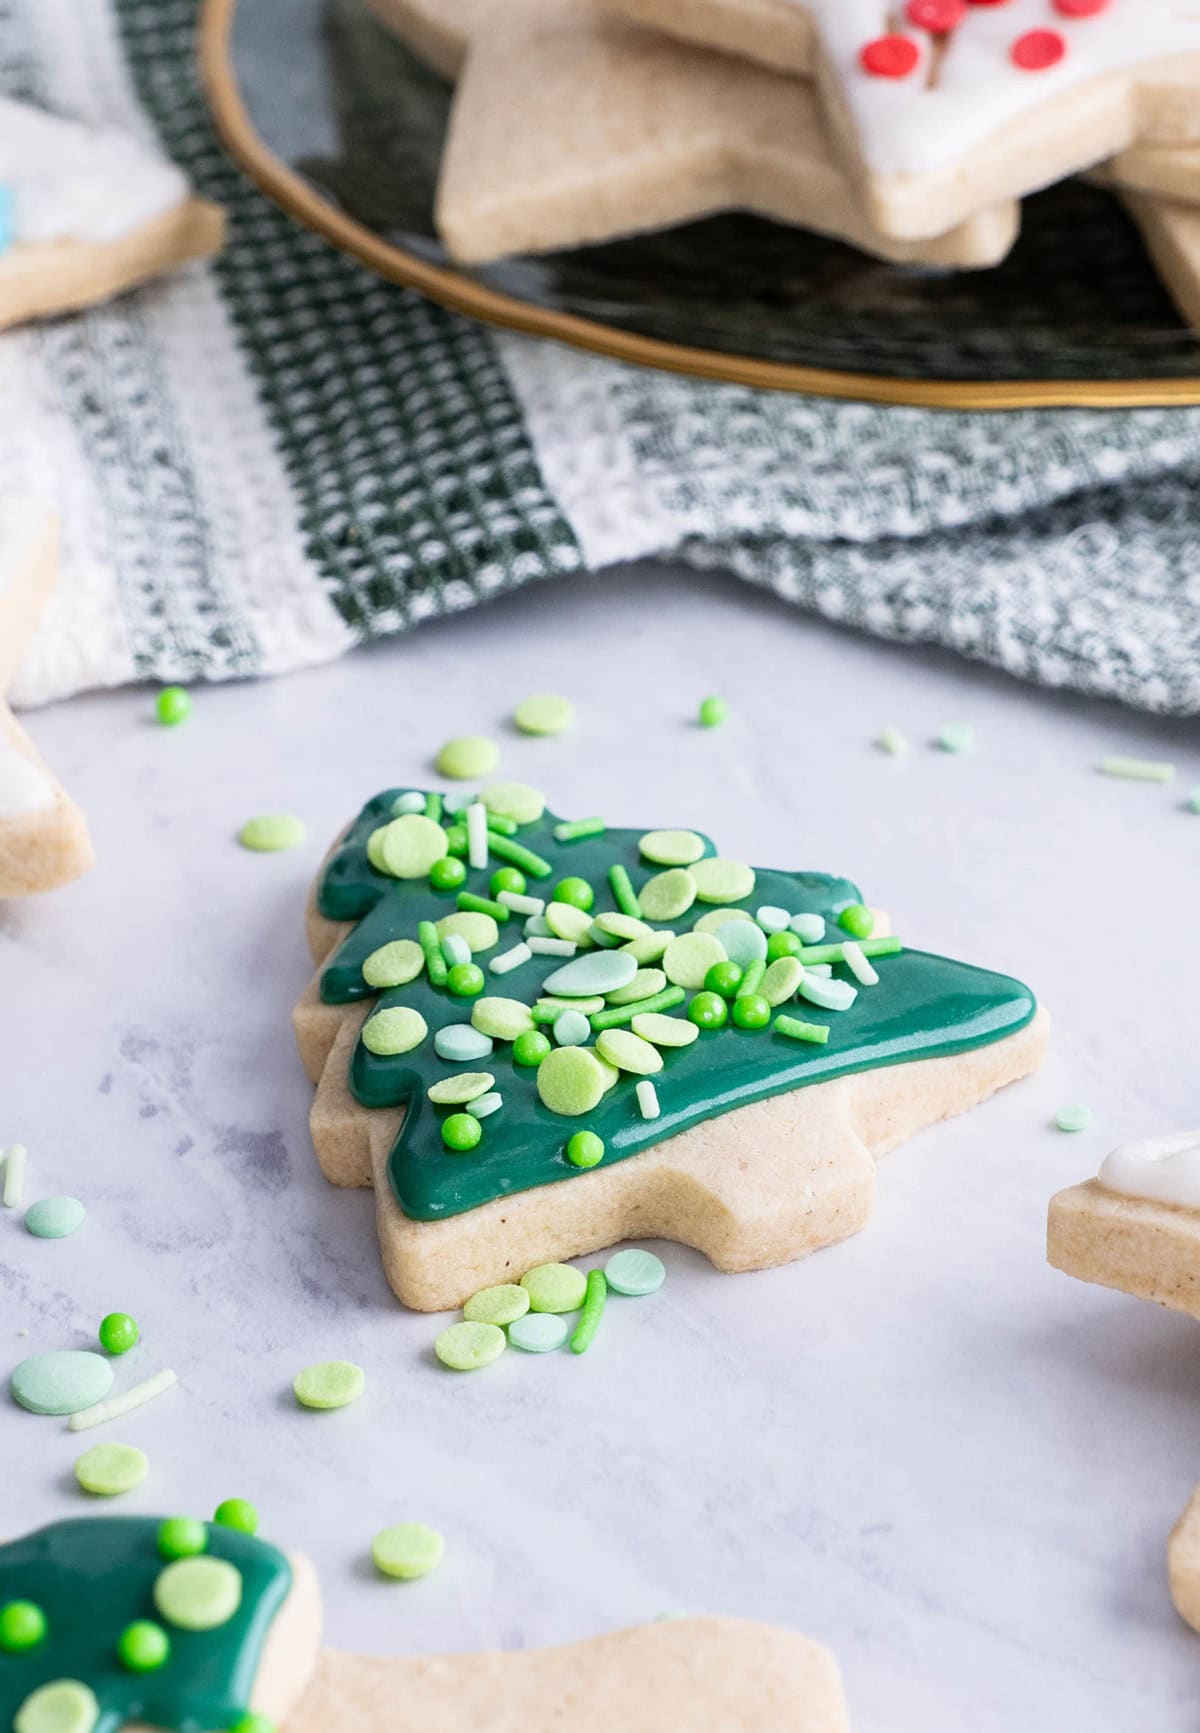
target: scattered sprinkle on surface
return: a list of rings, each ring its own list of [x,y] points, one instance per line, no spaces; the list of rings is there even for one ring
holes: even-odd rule
[[[317,1410],[339,1409],[355,1401],[362,1395],[366,1378],[361,1367],[348,1361],[334,1360],[314,1364],[297,1373],[293,1381],[293,1389],[298,1402],[304,1407]]]
[[[728,718],[729,708],[725,699],[716,695],[710,695],[701,700],[698,711],[698,721],[702,728],[713,728],[722,725]]]
[[[663,1284],[666,1274],[665,1266],[654,1253],[639,1248],[626,1248],[614,1254],[605,1265],[605,1273],[609,1287],[621,1295],[640,1297],[655,1292]]]
[[[553,736],[565,731],[573,724],[575,717],[574,705],[566,698],[549,694],[537,694],[524,699],[517,704],[513,717],[516,727],[523,733],[536,736]]]
[[[156,716],[160,724],[166,727],[178,726],[191,715],[192,703],[190,695],[185,688],[176,685],[163,688],[158,694],[156,700]]]
[[[577,1311],[583,1302],[587,1285],[585,1275],[572,1266],[559,1263],[550,1263],[534,1267],[522,1277],[521,1284],[529,1293],[531,1310],[535,1312],[561,1314]]]
[[[439,750],[435,762],[438,774],[454,780],[476,781],[490,775],[499,762],[500,752],[495,743],[486,737],[467,735],[450,739]]]
[[[529,1353],[547,1353],[561,1348],[565,1343],[570,1332],[570,1326],[565,1317],[556,1314],[529,1312],[510,1326],[508,1330],[508,1340],[511,1345]]]
[[[18,1143],[9,1147],[4,1159],[4,1171],[2,1202],[5,1208],[17,1208],[22,1201],[27,1164],[27,1152],[24,1146]]]
[[[145,1479],[149,1469],[149,1462],[144,1452],[134,1446],[113,1442],[106,1442],[94,1446],[81,1454],[74,1464],[75,1477],[81,1489],[96,1496],[112,1497],[130,1491]]]
[[[898,728],[889,725],[883,729],[878,737],[877,744],[882,751],[892,756],[904,756],[909,750],[909,742],[907,738]]]
[[[1121,756],[1108,756],[1101,761],[1100,768],[1102,773],[1113,778],[1162,784],[1170,783],[1176,775],[1176,767],[1172,762],[1145,760]]]
[[[24,1217],[24,1226],[31,1235],[44,1239],[62,1239],[76,1232],[84,1221],[86,1212],[82,1203],[71,1196],[57,1196],[41,1199],[29,1206]]]
[[[1092,1111],[1084,1104],[1068,1104],[1059,1109],[1055,1117],[1055,1123],[1060,1132],[1075,1133],[1087,1130],[1092,1122]]]
[[[460,1371],[478,1370],[492,1363],[504,1352],[507,1342],[504,1331],[494,1324],[483,1322],[464,1321],[450,1326],[439,1334],[435,1342],[435,1351],[438,1359],[451,1370]]]
[[[94,1403],[71,1414],[67,1424],[71,1431],[86,1430],[122,1416],[144,1405],[174,1386],[178,1380],[172,1369],[164,1369],[115,1395]]]
[[[485,1288],[471,1297],[464,1307],[464,1317],[468,1322],[484,1323],[503,1328],[509,1326],[530,1310],[530,1298],[527,1290],[518,1284],[506,1283]]]
[[[294,848],[305,842],[307,831],[304,821],[294,815],[280,814],[269,814],[253,817],[242,826],[237,839],[243,847],[254,852],[283,852]]]
[[[71,1415],[97,1402],[106,1395],[113,1381],[112,1365],[108,1359],[88,1351],[68,1350],[37,1354],[22,1361],[13,1371],[10,1383],[11,1394],[17,1403],[31,1412],[46,1415]]]
[[[975,734],[973,724],[966,722],[951,722],[943,726],[938,735],[937,744],[942,751],[949,753],[961,753],[971,749],[975,741]]]
[[[384,1529],[377,1534],[372,1543],[372,1559],[381,1574],[399,1580],[416,1580],[430,1573],[440,1564],[444,1555],[444,1540],[439,1532],[422,1523],[406,1522]]]

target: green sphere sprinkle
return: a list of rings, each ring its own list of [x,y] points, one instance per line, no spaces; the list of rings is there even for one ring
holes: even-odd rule
[[[687,1013],[688,1018],[701,1029],[715,1030],[720,1028],[725,1024],[728,1014],[728,1010],[725,1000],[718,994],[706,990],[696,994],[689,1005]]]
[[[259,1517],[255,1506],[246,1499],[234,1497],[222,1501],[217,1507],[213,1519],[218,1525],[251,1535],[256,1534],[259,1524]]]
[[[492,874],[489,885],[490,895],[495,899],[503,891],[522,896],[527,890],[527,882],[524,874],[518,868],[507,866],[498,869]]]
[[[467,868],[463,861],[453,852],[434,861],[429,872],[430,887],[436,891],[449,891],[459,889],[467,880]]]
[[[773,962],[785,957],[798,956],[803,948],[802,942],[795,932],[784,930],[771,935],[767,943],[767,960]]]
[[[175,726],[185,721],[191,713],[192,703],[190,695],[185,688],[176,685],[164,688],[158,693],[156,701],[156,712],[159,723],[166,727]]]
[[[98,1336],[102,1347],[111,1355],[118,1356],[127,1352],[136,1345],[140,1337],[139,1327],[131,1315],[123,1312],[113,1312],[103,1317],[98,1330]]]
[[[577,1168],[586,1169],[599,1165],[606,1151],[604,1141],[595,1133],[582,1129],[571,1137],[566,1148],[567,1159]]]
[[[594,903],[594,890],[590,883],[582,877],[573,876],[562,879],[554,888],[551,900],[569,905],[585,912],[591,911]]]
[[[743,978],[743,969],[736,963],[729,960],[712,965],[705,974],[704,986],[705,990],[718,995],[727,1000],[735,997]]]
[[[758,1030],[764,1028],[770,1023],[772,1012],[769,1002],[761,994],[750,993],[734,1000],[732,1011],[732,1019],[735,1026],[747,1030]]]
[[[851,903],[838,914],[838,925],[855,939],[863,939],[871,936],[875,925],[875,917],[872,911],[861,903]]]
[[[158,1551],[162,1557],[172,1560],[195,1556],[205,1553],[208,1543],[207,1532],[203,1523],[195,1519],[184,1517],[167,1518],[160,1524],[157,1537]]]
[[[712,728],[722,725],[728,718],[728,704],[723,698],[713,695],[704,698],[699,705],[698,719],[701,727]]]
[[[0,1652],[12,1654],[25,1653],[39,1645],[47,1635],[48,1623],[45,1613],[39,1605],[29,1600],[13,1600],[0,1609]]]
[[[513,1045],[513,1059],[517,1065],[528,1067],[538,1066],[551,1052],[552,1044],[549,1038],[537,1030],[529,1030],[518,1036]]]
[[[451,993],[459,997],[475,997],[483,991],[485,979],[482,969],[476,963],[460,963],[454,965],[447,973],[447,985]]]
[[[267,1716],[257,1712],[248,1712],[239,1718],[230,1729],[230,1733],[277,1733],[276,1723]]]
[[[468,852],[468,838],[465,826],[456,824],[446,828],[446,837],[448,852],[454,857],[465,857]]]
[[[149,1620],[138,1620],[127,1626],[118,1640],[117,1655],[122,1665],[131,1672],[143,1673],[160,1669],[167,1661],[170,1654],[170,1641],[166,1632],[159,1624]]]
[[[447,1117],[441,1127],[441,1137],[446,1148],[458,1153],[465,1153],[476,1147],[482,1139],[483,1129],[479,1120],[468,1112],[458,1112]]]

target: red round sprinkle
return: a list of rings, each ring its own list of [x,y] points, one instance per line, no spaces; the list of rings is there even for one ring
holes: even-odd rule
[[[1007,3],[1007,0],[970,0],[970,4],[977,5],[991,5]]]
[[[909,23],[918,28],[934,33],[952,32],[963,20],[968,12],[967,0],[907,0],[906,15]]]
[[[908,76],[916,67],[921,56],[917,43],[905,35],[890,34],[866,43],[861,52],[861,63],[865,70],[875,76],[891,78],[902,78]]]
[[[1110,0],[1053,0],[1054,8],[1060,15],[1070,18],[1084,18],[1094,16],[1107,9]]]
[[[1017,66],[1025,70],[1043,70],[1055,65],[1065,57],[1067,46],[1064,38],[1055,30],[1037,29],[1025,33],[1012,44],[1011,57]]]

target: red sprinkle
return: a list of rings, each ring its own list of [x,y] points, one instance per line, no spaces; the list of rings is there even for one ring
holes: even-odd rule
[[[1007,3],[1007,0],[970,0],[970,4],[977,5],[994,5]]]
[[[966,17],[968,10],[967,0],[907,0],[905,11],[908,22],[915,27],[934,33],[942,33],[954,30]]]
[[[1037,29],[1025,33],[1012,44],[1011,58],[1019,68],[1031,71],[1047,69],[1061,61],[1067,52],[1067,45],[1063,37],[1055,30]]]
[[[1084,18],[1094,16],[1106,10],[1110,0],[1053,0],[1054,8],[1060,15],[1070,18]]]
[[[909,37],[899,34],[889,34],[867,43],[862,49],[860,59],[865,70],[875,76],[890,78],[902,78],[908,76],[916,67],[920,58],[919,46]]]

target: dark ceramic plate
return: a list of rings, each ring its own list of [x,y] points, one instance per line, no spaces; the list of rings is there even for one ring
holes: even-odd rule
[[[208,0],[204,63],[215,115],[226,141],[261,186],[295,215],[380,271],[478,318],[566,339],[623,358],[760,385],[951,406],[1200,401],[1200,339],[1182,324],[1150,264],[1136,228],[1110,193],[1080,182],[1066,183],[1026,202],[1022,238],[1004,265],[980,274],[882,265],[839,243],[748,216],[717,217],[660,234],[469,271],[447,262],[431,220],[438,163],[451,101],[451,89],[383,29],[360,0]]]

